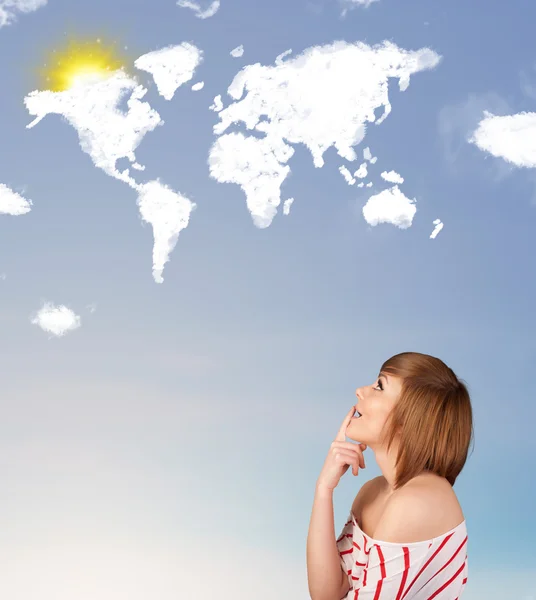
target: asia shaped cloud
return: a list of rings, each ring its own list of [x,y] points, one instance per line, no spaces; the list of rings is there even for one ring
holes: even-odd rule
[[[178,0],[177,5],[184,8],[188,8],[194,11],[196,17],[203,19],[212,17],[219,10],[220,6],[220,0],[214,0],[204,11],[199,4],[199,3],[188,0]]]
[[[67,332],[72,331],[80,327],[80,317],[75,314],[72,310],[63,305],[56,306],[46,301],[43,306],[31,320],[31,323],[39,326],[44,331],[50,333],[56,337],[60,337],[66,334]]]
[[[17,216],[28,213],[31,209],[32,201],[24,198],[4,184],[0,183],[0,214],[7,214]]]
[[[479,123],[477,128],[469,138],[469,143],[475,144],[479,149],[487,152],[496,157],[501,158],[519,167],[532,168],[536,167],[536,112],[522,112],[517,114],[504,116],[497,116],[485,110],[484,117]]]
[[[323,155],[328,148],[335,147],[339,155],[350,162],[356,159],[355,147],[365,138],[367,123],[381,124],[391,111],[388,93],[388,79],[398,78],[401,92],[408,88],[411,75],[437,66],[442,58],[428,47],[413,52],[404,50],[389,42],[372,47],[360,42],[354,43],[341,42],[309,48],[297,57],[268,66],[256,64],[246,66],[235,76],[227,92],[235,101],[217,113],[221,121],[214,126],[214,132],[218,137],[210,150],[208,162],[211,176],[219,182],[232,182],[241,186],[246,196],[247,205],[256,226],[264,228],[269,226],[281,201],[280,186],[291,171],[286,162],[295,154],[291,144],[303,143],[311,152],[315,168],[324,166]],[[223,134],[229,127],[243,122],[247,129],[266,134],[263,138],[245,135],[241,132]],[[375,111],[382,106],[383,114],[376,120]],[[217,105],[218,96],[212,109],[220,109]]]
[[[48,0],[0,0],[0,27],[12,24],[16,21],[17,13],[30,13],[46,5]]]
[[[134,64],[139,69],[148,72],[152,75],[159,92],[166,100],[172,100],[176,90],[183,84],[191,80],[196,69],[200,65],[203,60],[202,51],[195,46],[184,41],[182,44],[168,47],[145,54],[138,58]]]
[[[402,229],[405,229],[411,226],[413,218],[417,210],[414,204],[415,200],[409,199],[402,193],[397,185],[391,188],[384,190],[378,194],[371,196],[363,208],[362,212],[365,219],[371,226],[375,226],[381,223],[390,223]]]

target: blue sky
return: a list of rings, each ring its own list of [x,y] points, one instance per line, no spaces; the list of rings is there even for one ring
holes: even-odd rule
[[[535,519],[533,374],[536,360],[534,257],[536,217],[536,179],[533,169],[522,169],[467,142],[486,110],[500,116],[533,110],[536,102],[536,58],[532,42],[535,7],[491,1],[442,3],[379,1],[341,15],[342,5],[335,0],[260,3],[224,0],[215,16],[203,20],[173,1],[76,3],[50,0],[47,5],[0,29],[3,83],[0,98],[0,182],[33,202],[29,214],[0,216],[1,351],[3,364],[0,430],[0,554],[8,575],[0,580],[0,596],[23,600],[32,597],[113,600],[205,595],[211,588],[232,599],[286,597],[307,598],[305,545],[316,480],[332,440],[361,385],[372,383],[382,362],[395,353],[409,350],[437,355],[468,383],[474,411],[475,446],[455,486],[468,526],[469,581],[463,598],[536,599]],[[296,144],[281,198],[295,198],[289,216],[280,207],[269,228],[255,227],[240,186],[211,179],[207,162],[219,116],[208,108],[219,93],[228,105],[227,88],[241,67],[251,64],[273,65],[277,55],[292,47],[292,58],[310,47],[338,40],[375,44],[388,40],[409,51],[428,47],[443,57],[437,68],[412,75],[406,92],[389,82],[391,113],[379,127],[369,124],[355,169],[366,146],[378,157],[370,189],[348,185],[337,169],[345,162],[332,147],[325,152],[323,168],[315,168],[308,148]],[[135,190],[99,170],[81,149],[76,131],[58,115],[48,115],[32,129],[23,98],[38,87],[37,71],[49,49],[63,47],[67,34],[114,40],[133,57],[187,41],[203,50],[204,59],[192,79],[167,102],[145,76],[146,99],[165,122],[147,135],[135,152],[147,178],[158,178],[198,204],[165,266],[161,285],[151,277],[153,234],[137,213]],[[404,175],[403,193],[416,200],[417,213],[407,230],[386,222],[371,227],[360,212],[370,196],[390,186],[379,177],[383,169]],[[50,336],[30,321],[45,301],[68,306],[81,318],[81,326],[61,337]],[[380,474],[371,454],[358,479],[345,475],[335,493],[335,529],[340,532],[361,483]],[[434,240],[429,238],[438,217],[445,225]],[[241,59],[228,55],[240,43],[245,47]],[[204,80],[204,89],[192,93],[190,84]]]

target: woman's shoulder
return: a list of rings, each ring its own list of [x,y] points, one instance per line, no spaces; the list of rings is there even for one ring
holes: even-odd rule
[[[444,531],[449,531],[462,523],[465,519],[460,503],[452,486],[445,478],[431,473],[427,473],[418,476],[408,484],[408,488],[411,488],[411,492],[424,501],[430,507],[430,511],[426,511],[430,537],[441,534]]]

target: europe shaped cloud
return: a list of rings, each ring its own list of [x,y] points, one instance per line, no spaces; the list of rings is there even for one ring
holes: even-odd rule
[[[362,210],[365,219],[369,225],[375,226],[381,223],[390,223],[402,229],[405,229],[411,226],[413,218],[417,210],[414,203],[415,199],[409,199],[402,193],[397,185],[392,187],[370,197]]]
[[[220,7],[220,0],[214,0],[206,9],[202,9],[202,8],[198,2],[194,2],[190,0],[178,0],[177,5],[184,8],[188,8],[194,11],[196,17],[203,19],[210,18],[216,14]]]
[[[14,191],[4,184],[0,183],[0,214],[7,214],[15,216],[19,216],[28,213],[31,209],[32,201],[26,199],[16,192]]]
[[[18,13],[30,13],[46,5],[48,0],[0,0],[0,28],[4,26],[9,25],[15,22]]]
[[[218,181],[239,184],[246,196],[247,206],[257,227],[264,228],[271,224],[281,200],[280,193],[281,185],[291,171],[287,163],[294,153],[293,144],[303,143],[311,152],[315,168],[324,166],[323,153],[333,146],[340,156],[349,161],[357,159],[354,147],[364,140],[367,123],[381,124],[391,111],[388,93],[388,79],[398,78],[400,91],[406,91],[412,74],[435,68],[440,61],[440,56],[428,48],[412,51],[404,50],[389,42],[371,47],[361,42],[353,43],[339,41],[332,44],[308,48],[301,55],[270,67],[258,64],[245,66],[234,78],[227,91],[234,102],[218,112],[220,121],[213,127],[217,138],[210,150],[208,161],[211,176]],[[262,138],[240,132],[223,133],[231,126],[241,122],[250,130],[265,134]],[[376,120],[375,111],[383,106],[383,114]]]
[[[145,54],[137,59],[134,64],[139,69],[148,72],[152,75],[159,92],[166,100],[171,100],[179,87],[185,83],[191,80],[196,69],[202,61],[202,51],[195,46],[184,41],[182,44],[168,47]]]
[[[485,110],[484,115],[477,128],[469,138],[469,142],[476,145],[480,150],[485,151],[496,157],[501,158],[519,167],[532,168],[536,167],[536,112],[522,112],[518,114],[503,116],[497,116]]]
[[[56,337],[60,337],[66,334],[67,332],[72,331],[80,327],[81,318],[64,305],[56,306],[46,301],[43,306],[31,320],[31,323],[37,325],[44,331],[50,333]]]

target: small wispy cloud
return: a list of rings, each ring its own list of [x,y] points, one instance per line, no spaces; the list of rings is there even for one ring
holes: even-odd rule
[[[380,1],[378,0],[341,0],[344,7],[342,14],[343,18],[347,13],[347,12],[353,8],[359,7],[368,8],[371,4]]]
[[[188,8],[194,11],[196,17],[204,19],[214,16],[220,7],[220,0],[214,0],[207,8],[203,10],[199,4],[190,0],[178,0],[177,3],[178,7]]]
[[[235,58],[242,57],[244,53],[244,49],[243,45],[240,45],[232,50],[231,49],[230,55]]]
[[[385,180],[389,182],[397,184],[401,184],[404,182],[404,178],[394,170],[388,171],[390,172],[384,171],[381,173],[381,177]]]
[[[7,214],[17,216],[28,213],[31,209],[32,202],[22,197],[22,196],[5,185],[0,182],[0,214]]]
[[[48,0],[0,0],[0,28],[4,26],[9,25],[15,22],[18,13],[27,13],[32,12],[46,5]]]
[[[57,337],[61,337],[67,333],[80,327],[80,317],[70,309],[63,305],[56,306],[49,302],[45,302],[41,309],[31,319],[31,323],[39,326],[42,330],[51,334]]]
[[[536,168],[536,145],[534,141],[536,134],[536,112],[522,112],[517,114],[502,116],[498,116],[484,110],[484,117],[479,123],[477,128],[469,138],[468,142],[475,145],[481,150],[489,153],[497,158],[501,158],[518,167]]]

